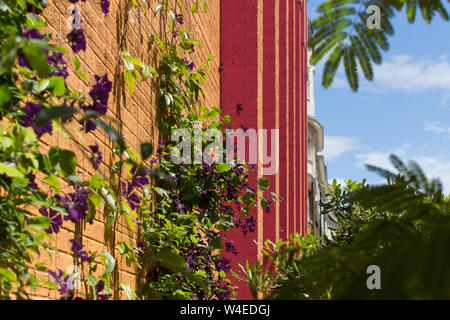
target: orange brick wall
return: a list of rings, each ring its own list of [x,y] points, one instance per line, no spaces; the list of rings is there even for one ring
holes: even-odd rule
[[[149,80],[136,86],[132,98],[128,97],[128,91],[121,80],[117,81],[116,73],[119,41],[122,34],[126,0],[111,0],[110,13],[106,18],[100,9],[100,1],[79,1],[76,5],[80,8],[87,44],[87,51],[80,51],[78,56],[81,63],[80,71],[88,76],[85,81],[74,75],[73,60],[74,54],[65,41],[66,36],[70,31],[66,22],[69,15],[65,11],[70,4],[69,0],[49,0],[44,15],[48,22],[48,31],[53,33],[53,38],[57,44],[66,48],[70,59],[66,59],[71,74],[67,79],[67,85],[76,90],[81,90],[87,94],[94,83],[94,75],[102,75],[107,71],[109,79],[113,81],[113,90],[110,95],[107,115],[118,119],[119,112],[123,123],[122,131],[128,144],[139,150],[139,143],[151,141],[156,147],[159,137],[155,99],[156,85]],[[212,54],[214,58],[209,64],[212,70],[208,74],[208,80],[204,86],[206,106],[220,106],[220,79],[217,69],[220,63],[220,0],[209,0],[207,12],[190,13],[193,0],[182,0],[183,8],[176,10],[184,15],[184,27],[189,30],[192,36],[201,40],[203,46],[195,50],[188,59],[194,61],[196,67],[207,61],[207,55]],[[105,234],[104,224],[105,218],[101,210],[92,225],[86,223],[76,226],[69,221],[64,221],[63,228],[55,237],[59,254],[53,253],[51,259],[45,254],[41,255],[40,260],[53,270],[58,268],[65,270],[74,263],[70,250],[69,240],[74,238],[75,234],[88,250],[101,252],[106,251],[111,253],[117,242],[129,240],[135,243],[137,237],[136,230],[132,232],[123,218],[118,218],[114,244],[112,234]],[[166,23],[153,15],[152,10],[156,7],[157,1],[147,1],[151,6],[151,10],[147,13],[135,8],[133,13],[142,13],[141,18],[135,15],[130,18],[126,26],[125,48],[132,55],[157,68],[157,53],[154,49],[148,50],[148,41],[151,35],[157,34],[161,37],[167,27]],[[111,141],[98,129],[89,134],[82,133],[86,143],[76,143],[61,135],[55,133],[51,139],[47,137],[43,143],[44,150],[55,144],[76,152],[80,167],[85,173],[77,173],[83,181],[94,172],[89,160],[90,156],[88,146],[97,143],[103,155],[103,163],[100,168],[106,176],[111,158]],[[136,288],[137,272],[135,265],[128,268],[116,249],[115,255],[119,278],[118,282],[124,281]],[[36,299],[57,299],[60,295],[54,290],[40,289],[32,296]],[[41,279],[51,280],[47,273],[41,273]],[[123,293],[115,298],[126,298]],[[177,1],[173,0],[173,8]]]

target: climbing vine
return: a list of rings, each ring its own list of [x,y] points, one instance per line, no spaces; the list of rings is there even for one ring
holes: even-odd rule
[[[44,0],[15,0],[6,2],[0,1],[0,196],[0,299],[29,298],[32,291],[42,287],[57,290],[63,299],[93,299],[102,300],[119,297],[119,291],[123,291],[129,299],[230,299],[234,289],[227,275],[230,270],[230,261],[223,256],[223,251],[239,254],[225,233],[232,228],[240,228],[244,235],[255,230],[256,222],[252,215],[254,208],[260,206],[266,209],[277,198],[272,194],[258,202],[257,192],[268,193],[268,179],[253,180],[249,178],[254,166],[249,166],[235,158],[232,163],[215,163],[207,160],[173,164],[173,154],[179,152],[176,143],[170,139],[175,129],[184,129],[193,134],[195,130],[200,130],[202,137],[209,128],[224,133],[231,123],[231,116],[222,116],[218,107],[209,108],[203,105],[204,95],[202,87],[210,69],[205,62],[200,69],[191,61],[190,54],[202,44],[184,26],[181,1],[177,1],[174,9],[165,0],[150,11],[147,2],[134,0],[126,3],[123,14],[125,18],[120,36],[115,75],[99,74],[94,76],[95,83],[87,93],[71,88],[66,80],[71,71],[67,61],[73,61],[74,77],[88,79],[81,71],[80,53],[86,50],[88,43],[84,33],[78,0],[71,0],[71,30],[64,39],[71,47],[71,54],[53,42],[51,34],[45,34],[46,21],[43,14],[48,3]],[[111,106],[109,94],[123,84],[128,87],[128,95],[132,97],[136,85],[151,78],[156,93],[161,139],[155,155],[151,142],[142,143],[136,152],[123,137],[120,105],[118,101],[115,118],[107,114]],[[104,229],[113,234],[112,247],[103,252],[93,252],[83,243],[81,234],[76,232],[68,244],[79,271],[70,273],[60,269],[53,270],[40,262],[39,255],[57,252],[55,237],[66,224],[74,224],[76,230],[86,223],[92,224],[101,209],[105,215]],[[149,40],[149,46],[158,51],[159,61],[155,66],[132,56],[125,48],[128,17],[135,9],[161,19],[169,18],[167,32],[162,36],[154,35]],[[140,285],[135,293],[130,285],[118,279],[116,249],[128,264],[140,270]],[[101,153],[98,143],[87,144],[84,135],[99,130],[104,132],[112,146],[111,158]],[[123,217],[131,230],[139,235],[138,242],[116,241],[115,235],[118,218]],[[86,178],[79,175],[83,168],[76,154],[83,154],[95,173]],[[55,143],[56,134],[72,141],[75,149],[66,148]],[[206,12],[206,2],[197,0],[190,9],[194,14],[201,8]],[[110,1],[102,0],[99,4],[104,15],[108,16]],[[206,147],[211,139],[204,138],[200,147]],[[49,281],[44,280],[37,272],[47,273]],[[217,139],[216,144],[225,145],[225,139]]]

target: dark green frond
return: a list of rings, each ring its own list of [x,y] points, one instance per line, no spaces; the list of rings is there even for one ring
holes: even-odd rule
[[[358,82],[357,69],[355,56],[355,52],[352,46],[349,45],[344,48],[344,70],[352,90],[357,91],[359,83]]]
[[[417,4],[417,0],[407,0],[406,5],[406,10],[408,21],[408,22],[413,23],[415,20]]]
[[[355,25],[355,29],[357,32],[361,40],[364,44],[373,62],[377,64],[380,64],[382,60],[381,53],[373,37],[371,37],[369,33],[368,35],[367,28],[363,25],[359,23]]]
[[[428,0],[419,0],[419,6],[421,10],[422,14],[423,17],[426,23],[430,23],[432,19],[431,2]]]
[[[350,40],[355,51],[356,56],[366,79],[370,81],[373,79],[373,71],[369,56],[366,49],[363,45],[359,38],[355,36],[351,36]]]
[[[342,57],[344,51],[341,43],[341,45],[336,46],[334,50],[328,59],[326,63],[323,71],[322,84],[324,88],[328,88],[331,84],[333,80]]]
[[[355,14],[356,11],[355,8],[349,7],[344,7],[342,8],[338,8],[327,13],[317,18],[313,23],[313,27],[315,30],[319,29],[332,22]]]
[[[338,7],[351,4],[360,4],[361,2],[361,0],[328,0],[318,7],[317,10],[318,13],[326,13]]]
[[[328,55],[327,66],[332,73],[323,75],[322,83],[326,89],[331,85],[342,56],[338,56],[337,52],[341,49],[345,51],[344,61],[347,78],[352,90],[358,90],[358,69],[355,70],[352,57],[356,56],[366,79],[370,80],[374,79],[372,63],[381,64],[382,60],[381,51],[387,51],[389,47],[388,37],[394,34],[392,19],[396,13],[405,7],[408,22],[415,22],[417,7],[421,10],[424,19],[428,24],[437,13],[445,20],[449,21],[449,15],[441,0],[327,0],[316,9],[320,15],[311,24],[315,31],[308,43],[310,47],[314,49],[311,59],[311,64],[315,64]],[[373,18],[373,13],[368,14],[367,9],[369,5],[377,5],[380,9],[380,26],[375,29],[368,29],[369,18]],[[342,49],[350,44],[351,49]],[[334,51],[334,55],[328,54]]]
[[[343,31],[342,32],[335,34],[334,38],[328,41],[324,41],[321,45],[314,50],[313,54],[310,59],[310,63],[312,64],[316,64],[325,54],[337,44],[347,37],[347,33]]]
[[[334,21],[323,27],[317,32],[314,35],[311,39],[310,38],[309,44],[312,48],[319,44],[323,41],[326,41],[330,39],[333,39],[337,33],[341,32],[342,30],[351,26],[352,22],[350,19],[341,19]]]
[[[391,182],[395,182],[396,176],[397,175],[393,173],[388,170],[375,166],[368,164],[366,164],[366,168],[370,171],[374,172],[385,178]]]
[[[439,1],[435,1],[432,6],[433,10],[437,12],[441,17],[443,19],[447,21],[449,21],[450,18],[448,13],[446,9],[444,8],[443,4]]]
[[[404,163],[396,156],[392,154],[391,156],[390,154],[390,160],[394,167],[398,170],[401,175],[405,175],[408,177],[409,177],[408,173],[408,169]]]

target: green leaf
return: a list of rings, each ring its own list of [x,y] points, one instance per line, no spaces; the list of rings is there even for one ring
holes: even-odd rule
[[[258,180],[258,186],[259,190],[263,192],[270,187],[270,182],[268,178],[263,177],[259,179]]]
[[[134,79],[133,72],[127,71],[125,71],[125,81],[128,88],[130,97],[133,95],[134,91]]]
[[[90,274],[88,274],[87,277],[87,281],[90,286],[94,289],[95,289],[96,284],[97,286],[98,281],[96,277]]]
[[[14,273],[9,269],[4,268],[0,268],[0,275],[7,278],[10,281],[16,281],[16,277]]]
[[[50,161],[54,166],[58,163],[64,175],[67,176],[74,175],[77,164],[77,158],[74,152],[67,150],[62,149],[54,146],[50,149],[49,154]]]
[[[61,97],[66,91],[66,87],[64,79],[62,76],[54,76],[56,77],[51,77],[49,80],[49,88],[53,88],[53,95],[54,93],[57,97]]]
[[[44,230],[49,228],[50,226],[50,220],[48,217],[42,216],[38,216],[40,217],[33,217],[28,220],[28,225],[34,229],[40,230]]]
[[[232,169],[231,168],[230,165],[229,165],[225,163],[221,163],[216,166],[216,171],[220,173],[227,172]]]
[[[197,13],[198,11],[198,2],[194,2],[192,6],[192,11],[193,13]]]
[[[85,80],[87,79],[86,75],[84,73],[80,72],[75,72],[76,75]]]
[[[79,111],[73,107],[63,106],[59,106],[55,107],[45,108],[39,112],[36,118],[36,125],[41,126],[51,120],[69,117],[73,115]]]
[[[54,290],[58,290],[59,289],[58,285],[52,282],[48,281],[43,281],[44,285],[45,285],[49,288]]]
[[[129,284],[125,282],[120,282],[120,284],[122,288],[126,294],[129,300],[134,300],[135,293],[133,291]]]
[[[47,62],[47,58],[45,54],[42,49],[34,47],[30,47],[28,46],[24,48],[23,48],[27,61],[33,70],[36,70],[40,78],[46,78],[49,72],[49,66]]]
[[[60,182],[56,175],[52,174],[47,176],[44,179],[48,184],[50,186],[58,190],[59,190],[60,186]]]
[[[21,172],[16,168],[8,165],[4,163],[0,163],[0,174],[3,174],[11,178],[16,178],[14,177],[20,178],[24,178],[24,174]]]
[[[12,96],[9,88],[7,84],[2,84],[0,87],[0,106],[2,106],[6,104],[11,100]]]
[[[358,81],[357,68],[356,64],[355,53],[352,47],[353,46],[347,46],[344,50],[344,69],[349,83],[351,88],[353,91],[357,91],[359,86]]]
[[[269,204],[269,199],[263,198],[261,200],[261,205],[262,209],[266,209]]]
[[[87,200],[88,207],[88,211],[86,217],[86,221],[91,224],[93,224],[95,218],[96,212],[96,207],[91,197],[88,197],[88,202]]]
[[[75,55],[73,63],[74,63],[75,69],[75,70],[79,70],[80,66],[80,62],[78,57]]]
[[[105,183],[105,178],[100,175],[101,174],[96,173],[91,177],[89,185],[92,189],[96,189],[104,185]]]
[[[131,210],[132,212],[131,208],[127,202],[121,202],[122,210],[122,212],[124,216],[126,221],[132,232],[134,232],[134,224],[130,214]]]
[[[161,263],[161,264],[175,272],[180,271],[185,264],[185,262],[184,258],[171,251],[166,250],[155,253],[152,257],[152,260]]]
[[[156,7],[154,11],[154,15],[155,17],[162,8],[163,8],[163,4],[161,3],[159,3]]]
[[[212,238],[209,244],[212,248],[217,249],[222,249],[223,247],[221,243],[221,237],[215,237],[213,238]]]
[[[50,82],[48,79],[44,79],[40,81],[39,80],[38,87],[38,91],[39,93],[43,91],[49,86]]]
[[[105,266],[105,270],[103,275],[106,276],[110,275],[114,269],[115,265],[115,260],[113,256],[110,253],[106,252],[102,252],[100,257],[101,259],[102,264]]]
[[[153,152],[153,145],[150,143],[142,143],[140,146],[141,151],[142,159],[145,160],[150,157]]]
[[[122,53],[122,57],[125,68],[129,71],[133,71],[135,63],[134,65],[133,59],[127,51],[123,51]]]
[[[96,125],[100,126],[108,135],[109,137],[119,145],[121,153],[125,150],[125,142],[121,134],[118,133],[116,129],[102,121],[102,120],[97,119],[93,119]]]

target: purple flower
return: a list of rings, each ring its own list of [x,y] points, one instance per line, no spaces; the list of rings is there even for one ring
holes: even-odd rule
[[[189,62],[187,59],[183,58],[182,60],[186,65],[186,67],[190,70],[188,71],[192,71],[195,66],[193,62]]]
[[[222,257],[218,259],[216,263],[216,269],[219,271],[223,271],[226,273],[231,269],[230,264],[231,260],[224,258],[226,257]]]
[[[139,250],[139,252],[138,256],[141,257],[147,253],[148,252],[147,245],[145,242],[137,241],[136,245]]]
[[[97,170],[102,160],[102,154],[99,150],[99,148],[98,144],[93,145],[89,146],[90,151],[91,149],[92,155],[90,159],[92,166]]]
[[[182,14],[176,14],[175,17],[176,22],[177,22],[182,25],[184,23],[184,19]]]
[[[26,176],[29,180],[28,184],[27,186],[32,189],[38,189],[38,187],[35,181],[36,177],[32,172],[31,172],[26,175]]]
[[[26,2],[26,12],[28,13],[32,13],[37,14],[37,15],[42,13],[42,10],[32,4],[27,1]],[[45,9],[47,5],[45,3],[41,2],[40,1],[41,6]]]
[[[176,174],[170,173],[169,176],[175,185],[177,185],[178,178],[174,175]]]
[[[123,194],[127,197],[127,201],[129,205],[132,210],[135,210],[139,208],[140,200],[139,196],[135,193],[133,193],[135,186],[132,182],[127,182],[129,183],[122,182],[122,190]]]
[[[32,127],[34,131],[38,138],[42,136],[43,134],[48,133],[50,136],[52,133],[52,124],[50,121],[40,126],[38,126],[34,123],[36,119],[39,112],[45,108],[41,105],[36,103],[31,102],[27,102],[25,106],[25,113],[26,113],[21,119],[21,124],[27,127]]]
[[[96,129],[96,124],[91,120],[86,120],[85,122],[83,121],[79,122],[82,124],[84,123],[85,127],[85,132],[87,133]]]
[[[177,206],[177,209],[183,214],[184,214],[184,210],[183,210],[185,207],[181,202],[179,199],[175,199],[174,201]]]
[[[74,53],[78,53],[81,50],[86,50],[86,40],[84,34],[83,29],[79,28],[81,29],[73,29],[67,36],[68,41],[71,43],[71,46]]]
[[[64,276],[64,272],[60,269],[57,269],[56,273],[50,270],[48,272],[49,275],[53,277],[55,282],[59,287],[58,291],[63,294],[67,293],[69,291],[73,291],[74,288],[71,279],[70,275]]]
[[[149,184],[149,180],[147,177],[147,173],[145,169],[140,169],[138,172],[137,167],[133,167],[130,171],[131,174],[133,175],[131,184],[133,188],[136,187],[142,187],[145,185]]]
[[[109,94],[112,88],[112,82],[108,80],[107,73],[103,76],[95,75],[96,82],[93,86],[89,93],[89,94],[92,99],[93,103],[87,106],[82,106],[83,111],[91,110],[104,115],[107,111],[107,106],[108,102]],[[81,125],[85,125],[85,132],[87,133],[96,129],[96,124],[91,120],[80,121]]]
[[[106,0],[101,0],[101,7],[102,11],[106,16],[109,12],[110,1]]]
[[[53,52],[51,56],[48,57],[48,63],[53,66],[55,70],[54,73],[55,76],[60,76],[66,79],[68,75],[67,67],[67,63],[65,59],[63,57],[63,53],[61,52]]]
[[[256,222],[253,217],[248,217],[244,219],[246,220],[245,221],[247,225],[248,229],[249,232],[253,232],[255,231],[256,223]]]
[[[241,105],[240,103],[236,105],[236,113],[239,115],[241,115],[244,109],[243,110],[242,103]]]
[[[80,258],[82,262],[88,262],[93,258],[89,256],[86,251],[82,250],[83,248],[83,244],[79,243],[74,239],[69,240],[72,244],[71,250],[72,250],[74,254]]]
[[[63,220],[61,214],[56,211],[52,209],[48,209],[44,207],[42,207],[39,211],[42,215],[49,218],[50,220],[50,227],[44,231],[49,234],[53,233],[58,233],[63,223]]]
[[[75,223],[85,218],[88,208],[87,201],[87,197],[88,191],[86,186],[81,187],[75,184],[75,192],[71,193],[66,196],[62,197],[58,195],[56,198],[61,201],[66,210],[68,211],[69,215],[64,217],[64,220],[70,220]]]
[[[70,3],[76,3],[80,0],[69,0]],[[84,2],[86,2],[86,0],[81,0]]]
[[[238,253],[236,248],[234,247],[233,242],[234,241],[232,241],[225,243],[226,247],[226,251],[229,252],[234,253],[232,254],[237,255],[237,253]]]
[[[172,35],[174,38],[178,36],[180,32],[179,30],[176,30],[172,32]]]
[[[135,211],[135,210],[139,208],[140,200],[139,196],[135,193],[131,193],[133,194],[129,195],[127,201],[130,206],[131,209]]]
[[[96,82],[89,93],[89,94],[93,101],[93,105],[89,108],[102,114],[105,114],[107,110],[108,99],[109,93],[112,88],[112,82],[108,80],[107,73],[103,76],[95,75]]]
[[[105,286],[103,281],[101,280],[99,280],[96,285],[95,288],[98,294],[100,292],[104,289]]]

